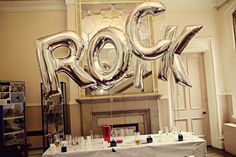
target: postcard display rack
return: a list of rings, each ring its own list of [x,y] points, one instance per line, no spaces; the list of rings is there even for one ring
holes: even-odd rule
[[[24,149],[26,145],[26,139],[25,118],[25,83],[20,81],[0,81],[0,147],[7,147],[9,148],[15,146],[20,147]]]
[[[66,97],[66,85],[64,82],[60,82],[61,86],[62,95],[51,97],[46,98],[45,95],[44,90],[45,92],[43,84],[41,82],[41,100],[42,116],[43,136],[43,149],[46,150],[49,146],[49,144],[53,142],[54,138],[54,135],[59,135],[59,137],[63,137],[67,132],[67,118]]]

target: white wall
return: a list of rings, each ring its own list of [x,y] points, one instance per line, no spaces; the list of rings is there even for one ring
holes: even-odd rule
[[[38,12],[0,12],[0,48],[0,80],[21,80],[26,82],[26,105],[40,105],[40,85],[41,79],[37,63],[35,41],[37,38],[64,30],[66,29],[66,11],[48,11]],[[67,81],[68,80],[65,76],[61,80]]]
[[[233,112],[236,116],[236,82],[235,84],[236,78],[236,56],[234,40],[233,23],[232,18],[232,14],[236,9],[236,1],[231,1],[233,2],[229,3],[219,10],[218,15],[219,22],[221,23],[220,32],[220,38],[222,59],[224,71],[224,75],[226,79],[226,94],[232,94],[233,104]]]

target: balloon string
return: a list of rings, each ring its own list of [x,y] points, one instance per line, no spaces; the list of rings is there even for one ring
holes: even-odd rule
[[[178,103],[179,97],[179,89],[177,84],[176,87],[176,93],[177,105],[178,119],[180,119],[180,114],[179,101]]]
[[[110,113],[111,113],[110,117],[111,121],[111,127],[113,131],[113,114],[112,116],[113,112],[112,114],[113,108],[112,109],[113,102],[113,98],[111,96],[111,92],[109,92],[110,98]]]
[[[124,92],[122,93],[123,97],[123,105],[124,111],[123,109],[124,117],[124,121],[126,125],[126,116],[125,103]],[[122,80],[122,85],[123,83],[123,78]]]
[[[92,112],[91,119],[91,126],[92,132],[94,130],[93,119],[93,98],[91,93],[91,114]]]
[[[174,81],[173,83],[174,79],[173,75],[174,74],[170,73],[170,84],[171,96],[172,104],[174,104],[173,106],[174,118],[174,123],[176,126],[176,111],[175,106],[174,99],[175,101],[174,97],[175,93],[174,95],[175,91],[174,93]]]
[[[142,82],[146,84],[143,85],[143,91],[145,94],[145,88],[148,83],[148,77],[144,78],[143,77],[142,75],[142,79],[146,79]],[[147,62],[145,61],[143,62],[145,63],[144,66],[145,64],[143,72],[144,74],[145,75],[148,70],[147,66]],[[146,95],[145,100],[145,107],[147,111],[149,107],[148,106],[148,98]],[[146,134],[148,133],[149,134],[152,132],[148,132],[150,131],[152,130],[148,130],[148,131]]]
[[[172,96],[172,100],[174,100],[176,101],[173,101],[174,107],[174,112],[173,110],[174,114],[174,124],[177,128],[177,120],[180,119],[180,115],[179,102],[178,103],[179,97],[179,90],[178,85],[175,85],[174,82],[174,78],[172,72],[171,75],[171,86]],[[180,128],[179,128],[180,130],[182,129]]]
[[[145,85],[147,85],[149,83],[147,82],[148,80],[147,81],[148,77],[147,77],[145,78],[144,79],[145,79],[144,82],[146,84],[142,87],[144,88],[143,90],[145,94]],[[144,68],[143,73],[144,71],[144,75],[145,73],[147,70],[147,68],[146,61],[144,61],[144,66],[145,64]],[[146,109],[148,109],[147,100],[147,95],[145,98],[145,105]],[[143,78],[143,77],[142,75],[142,80]]]
[[[177,119],[176,117],[177,120],[180,119],[180,115],[179,111],[180,113],[179,105],[179,101],[178,103],[179,97],[179,90],[178,85],[175,85],[175,92],[176,90],[175,94],[176,100],[177,110],[176,108],[177,114]],[[176,124],[176,123],[175,122],[175,124]]]

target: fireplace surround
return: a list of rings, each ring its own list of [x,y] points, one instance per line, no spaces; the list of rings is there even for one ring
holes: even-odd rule
[[[93,100],[94,99],[86,100],[78,100],[81,106],[81,131],[82,135],[86,136],[91,134],[91,130],[95,134],[102,135],[102,125],[114,125],[115,127],[125,125],[137,124],[139,130],[141,134],[153,133],[157,133],[159,129],[158,107],[158,103],[159,95],[153,95],[151,96],[143,96],[132,98],[115,99],[109,100],[111,99]]]

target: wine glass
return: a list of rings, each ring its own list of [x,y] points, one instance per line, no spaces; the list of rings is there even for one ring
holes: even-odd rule
[[[165,126],[165,132],[168,136],[169,131],[169,127],[167,126]]]
[[[66,135],[66,142],[68,147],[71,147],[72,143],[72,136],[70,135]]]
[[[160,126],[160,128],[158,132],[159,136],[159,140],[161,143],[162,139],[162,136],[164,132],[163,130],[164,130],[162,126]]]
[[[60,138],[58,134],[55,134],[53,135],[54,143],[56,146],[57,147],[59,147],[60,143]]]
[[[177,126],[175,125],[173,125],[172,130],[173,134],[176,134],[177,132]]]

